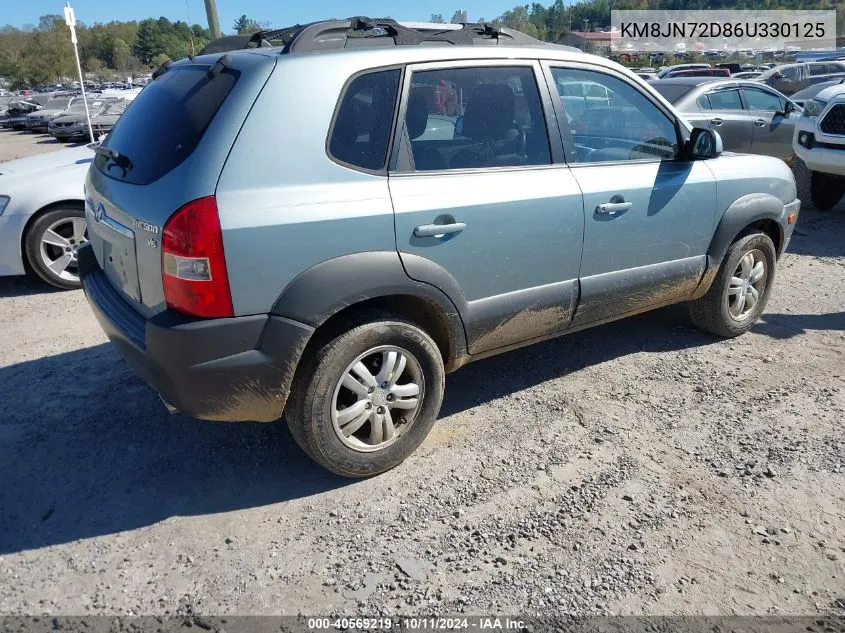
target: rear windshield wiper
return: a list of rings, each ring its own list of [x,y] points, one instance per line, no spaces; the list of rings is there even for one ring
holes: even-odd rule
[[[132,168],[132,161],[126,156],[121,154],[115,150],[104,147],[100,145],[90,147],[94,152],[99,155],[105,156],[111,160],[116,165],[124,171],[124,173]]]

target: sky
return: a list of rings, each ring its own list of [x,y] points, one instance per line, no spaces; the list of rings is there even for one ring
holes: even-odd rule
[[[469,21],[475,21],[482,17],[491,20],[517,4],[517,0],[458,0],[464,2],[459,7],[443,0],[360,0],[353,2],[346,0],[325,0],[314,2],[275,0],[217,0],[218,12],[222,31],[232,33],[232,23],[242,14],[262,22],[270,22],[272,26],[281,27],[328,18],[345,18],[354,15],[365,15],[371,17],[383,17],[388,15],[397,19],[412,21],[428,21],[432,13],[440,13],[448,23],[456,9],[467,9]],[[115,20],[125,21],[164,16],[171,20],[186,20],[189,12],[191,22],[207,26],[204,0],[145,0],[141,2],[126,0],[70,0],[78,21],[90,24]],[[41,15],[62,13],[65,0],[28,0],[24,2],[12,0],[0,0],[3,7],[0,13],[0,23],[21,27],[27,24],[37,24]]]

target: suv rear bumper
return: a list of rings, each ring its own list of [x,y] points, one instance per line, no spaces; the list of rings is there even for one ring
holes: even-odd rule
[[[295,370],[304,349],[314,329],[295,321],[271,315],[258,315],[219,319],[196,319],[167,310],[147,320],[130,306],[111,285],[100,268],[91,247],[79,249],[79,270],[84,291],[98,321],[108,337],[134,371],[156,390],[168,406],[200,419],[222,421],[274,421],[282,415]]]

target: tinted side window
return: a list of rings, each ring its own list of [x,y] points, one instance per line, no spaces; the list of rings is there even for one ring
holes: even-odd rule
[[[414,72],[411,79],[406,116],[406,126],[417,171],[514,166],[542,165],[551,163],[549,141],[537,84],[532,67],[449,68]]]
[[[343,95],[337,109],[329,143],[329,152],[332,157],[343,163],[368,170],[380,170],[385,167],[396,102],[399,88],[400,71],[395,69],[370,73],[356,77],[349,85]]]
[[[698,106],[703,110],[710,110],[711,107],[708,95],[705,94],[698,97],[697,102]]]
[[[679,150],[675,123],[654,104],[635,88],[618,78],[598,72],[560,68],[551,68],[556,83],[578,81],[604,87],[603,97],[561,98],[566,119],[560,124],[569,126],[574,144],[574,162],[583,163],[652,159],[673,159]]]
[[[810,64],[810,76],[817,76],[825,74],[826,70],[825,64],[821,63],[817,63],[813,64]]]
[[[763,90],[748,88],[744,88],[743,91],[750,110],[778,112],[783,110],[783,105],[782,101],[778,96]]]
[[[709,92],[708,96],[712,110],[742,110],[743,108],[739,90],[724,90],[710,93]]]

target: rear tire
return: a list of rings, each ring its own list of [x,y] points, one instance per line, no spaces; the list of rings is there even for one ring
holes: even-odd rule
[[[24,248],[27,262],[31,270],[44,281],[53,286],[62,289],[76,289],[81,287],[78,272],[78,260],[76,256],[78,248],[87,242],[87,235],[84,210],[80,207],[67,206],[53,209],[38,216],[29,227],[24,240]]]
[[[820,211],[828,211],[834,208],[842,198],[845,193],[845,178],[830,175],[819,172],[811,172],[810,183],[810,199],[815,207]]]
[[[745,333],[756,323],[765,308],[775,279],[776,251],[771,239],[764,233],[755,230],[741,235],[729,248],[720,268],[707,293],[702,297],[690,303],[690,315],[694,324],[703,331],[727,338],[732,338]]]
[[[436,344],[426,332],[398,315],[370,312],[357,318],[347,330],[320,343],[309,352],[297,371],[285,415],[292,435],[299,446],[316,462],[334,473],[348,477],[368,477],[390,470],[406,459],[425,439],[437,418],[443,399],[445,374],[442,357]]]

